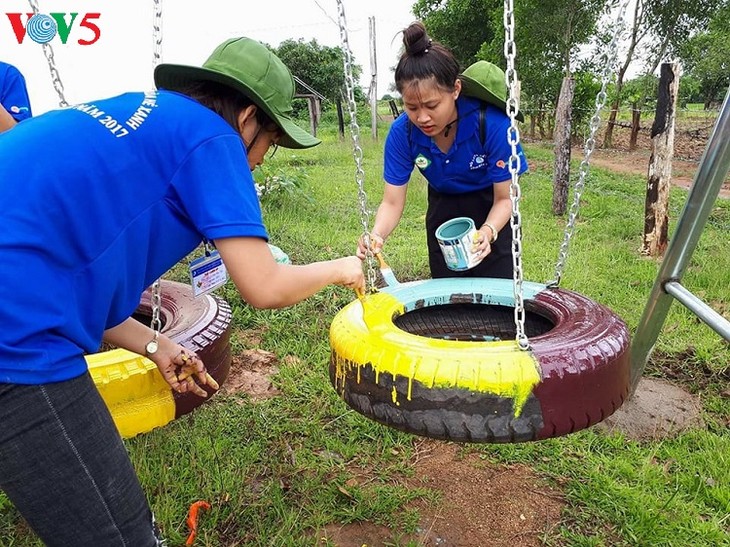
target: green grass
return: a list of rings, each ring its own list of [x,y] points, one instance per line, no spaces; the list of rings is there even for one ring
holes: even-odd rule
[[[255,404],[245,396],[220,396],[166,427],[127,441],[127,446],[156,515],[171,545],[183,545],[188,532],[184,521],[190,503],[202,498],[212,503],[212,510],[202,514],[197,545],[313,545],[315,532],[330,523],[369,522],[390,526],[399,534],[415,530],[418,515],[409,504],[416,499],[433,499],[433,491],[403,487],[403,479],[413,473],[415,438],[371,422],[348,408],[331,388],[328,377],[328,329],[332,318],[354,295],[345,289],[329,287],[305,302],[281,311],[256,311],[244,304],[230,284],[220,292],[233,306],[235,333],[254,328],[261,336],[260,346],[281,358],[274,382],[282,395]],[[728,389],[730,346],[676,303],[672,307],[645,374],[675,378],[700,396],[707,428],[660,441],[641,443],[592,430],[542,442],[517,445],[463,445],[462,450],[477,453],[487,461],[525,463],[564,492],[567,502],[559,527],[545,539],[547,546],[730,546],[730,401],[723,391]],[[580,292],[614,309],[635,330],[658,269],[658,261],[640,256],[645,182],[638,178],[593,169],[582,199],[581,213],[561,286]],[[325,144],[308,151],[279,151],[268,169],[304,169],[304,190],[311,200],[294,193],[263,207],[271,238],[296,264],[351,254],[362,229],[350,138],[340,142],[334,129],[325,127],[319,132]],[[551,150],[533,145],[526,147],[532,173],[522,178],[525,279],[543,282],[552,278],[565,221],[551,214]],[[727,316],[730,303],[729,202],[718,201],[683,283]],[[388,262],[401,281],[428,277],[424,230],[426,183],[416,175],[410,186],[404,219],[386,246]],[[372,143],[368,128],[362,128],[367,209],[376,209],[382,192],[382,140]],[[0,546],[39,545],[7,499],[0,495]],[[684,203],[684,191],[672,190],[670,218],[672,230]],[[249,347],[244,337],[234,336],[234,352]],[[181,264],[169,276],[185,281],[187,271]],[[369,479],[353,485],[347,480],[364,475]]]

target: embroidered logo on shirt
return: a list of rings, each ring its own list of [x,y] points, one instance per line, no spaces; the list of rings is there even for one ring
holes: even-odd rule
[[[471,170],[474,170],[486,167],[487,163],[486,160],[486,155],[482,154],[475,154],[472,158],[469,165]]]
[[[425,169],[431,164],[431,160],[430,160],[422,154],[419,154],[415,159],[414,164],[420,169]]]
[[[501,169],[503,169],[506,165],[505,161],[501,160],[499,160],[498,162],[497,160],[496,166]]]

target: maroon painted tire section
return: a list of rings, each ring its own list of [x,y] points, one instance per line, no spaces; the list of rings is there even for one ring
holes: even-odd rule
[[[196,352],[203,361],[209,374],[222,386],[229,374],[231,362],[230,332],[231,328],[231,312],[229,304],[221,298],[213,295],[203,295],[195,297],[189,285],[167,280],[161,280],[161,321],[163,326],[161,330],[166,336],[190,350]],[[189,393],[174,393],[175,407],[175,419],[199,406],[208,399]],[[143,294],[135,315],[148,325],[152,315],[151,290],[147,289]],[[202,387],[212,395],[215,391],[206,386]]]
[[[555,324],[552,330],[529,341],[538,360],[542,379],[534,391],[542,411],[543,427],[537,434],[538,439],[565,435],[598,423],[615,412],[629,395],[630,383],[629,349],[630,335],[625,323],[608,308],[578,293],[562,289],[547,289],[537,294],[534,300],[526,301],[527,308],[546,317]]]

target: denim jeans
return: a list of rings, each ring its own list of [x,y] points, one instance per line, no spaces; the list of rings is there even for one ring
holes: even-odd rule
[[[34,531],[46,545],[64,547],[150,547],[163,544],[157,537],[151,511],[125,448],[111,417],[90,376],[86,374],[71,380],[41,385],[0,384],[0,486]]]

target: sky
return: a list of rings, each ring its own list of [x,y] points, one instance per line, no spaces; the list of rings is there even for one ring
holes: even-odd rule
[[[148,90],[154,87],[152,76],[154,55],[153,30],[155,0],[37,0],[40,13],[78,13],[68,35],[67,44],[62,44],[59,33],[50,42],[67,101],[72,104],[98,99],[133,90]],[[219,43],[233,36],[247,36],[275,46],[288,39],[316,39],[319,44],[334,47],[341,45],[337,0],[207,0],[203,2],[176,0],[159,0],[163,13],[162,62],[201,65]],[[356,62],[364,69],[360,84],[366,89],[370,86],[371,72],[369,17],[374,17],[375,24],[378,98],[388,92],[393,79],[392,68],[396,63],[402,43],[400,32],[415,19],[410,9],[416,0],[343,0],[349,44]],[[25,76],[34,115],[58,107],[59,102],[42,46],[27,37],[19,44],[7,13],[31,13],[28,0],[2,0],[0,18],[0,60],[15,65]],[[99,13],[98,19],[91,16],[86,21],[99,28],[99,38],[91,45],[79,45],[78,40],[92,41],[95,31],[80,24],[87,13]]]

